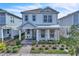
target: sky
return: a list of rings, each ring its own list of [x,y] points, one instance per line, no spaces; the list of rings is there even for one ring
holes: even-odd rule
[[[42,8],[48,7],[48,6],[54,9],[55,10],[59,11],[61,13],[58,14],[58,18],[60,18],[68,14],[79,10],[79,6],[78,8],[79,4],[79,3],[0,3],[0,8],[8,11],[9,12],[21,17],[22,17],[21,13],[20,12],[25,10],[29,10],[33,9]]]

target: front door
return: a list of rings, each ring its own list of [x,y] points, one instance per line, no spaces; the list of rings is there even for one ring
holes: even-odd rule
[[[25,34],[25,38],[28,39],[32,39],[32,29],[27,29]]]

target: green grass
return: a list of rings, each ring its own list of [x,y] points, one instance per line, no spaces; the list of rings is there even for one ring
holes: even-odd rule
[[[44,53],[53,54],[66,54],[68,53],[63,50],[49,50]]]

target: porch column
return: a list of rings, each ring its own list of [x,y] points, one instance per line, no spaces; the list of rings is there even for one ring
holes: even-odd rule
[[[32,29],[30,29],[31,38],[32,40]]]
[[[19,40],[21,40],[21,30],[19,30]]]
[[[25,39],[27,39],[27,32],[25,28]]]
[[[46,32],[47,34],[47,36],[46,37],[48,41],[50,38],[50,33],[48,28]]]
[[[39,41],[39,30],[37,28],[36,33],[36,40]]]
[[[1,29],[2,40],[2,44],[4,40],[3,29]]]
[[[55,40],[59,40],[59,30],[57,28],[55,31],[55,37],[54,35],[55,39]]]
[[[13,30],[11,30],[11,38],[13,39],[14,38],[13,35]]]

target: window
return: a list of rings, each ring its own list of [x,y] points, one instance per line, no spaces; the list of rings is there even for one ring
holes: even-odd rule
[[[7,29],[7,34],[9,34],[9,29]]]
[[[27,29],[27,34],[30,34],[30,29]]]
[[[52,16],[50,14],[48,17],[48,22],[52,22]]]
[[[54,30],[50,30],[50,38],[54,38]]]
[[[28,21],[28,16],[26,14],[25,19],[25,21]]]
[[[41,37],[44,38],[45,36],[45,30],[41,30]]]
[[[36,16],[34,14],[32,17],[33,21],[37,20],[36,19]]]
[[[10,19],[11,19],[10,22],[13,23],[14,23],[14,17],[11,16]]]
[[[44,22],[47,22],[47,15],[44,15]]]

